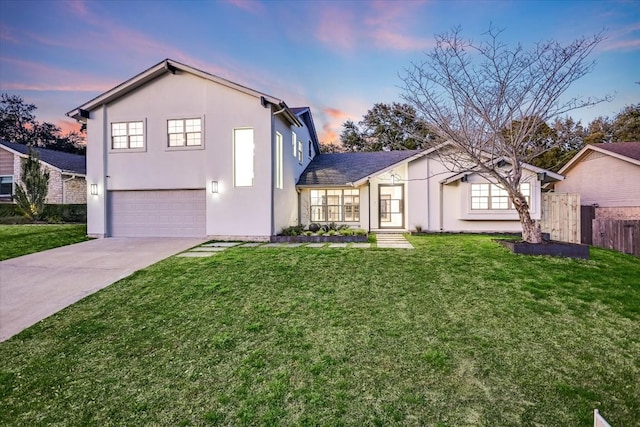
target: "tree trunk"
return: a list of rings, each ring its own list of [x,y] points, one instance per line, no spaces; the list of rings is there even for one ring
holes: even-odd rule
[[[529,243],[541,243],[543,242],[541,230],[536,223],[536,221],[531,218],[528,207],[526,205],[514,204],[519,216],[522,228],[522,236],[523,240]]]

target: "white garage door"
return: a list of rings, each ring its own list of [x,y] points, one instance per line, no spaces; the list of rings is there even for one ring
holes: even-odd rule
[[[109,212],[109,235],[115,237],[202,237],[206,235],[205,190],[160,190],[158,191],[110,191],[108,200]]]

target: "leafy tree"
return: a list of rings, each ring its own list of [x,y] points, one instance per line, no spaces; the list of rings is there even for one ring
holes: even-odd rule
[[[569,116],[562,118],[557,118],[549,128],[552,132],[551,136],[553,140],[549,145],[547,150],[531,160],[531,164],[543,168],[553,171],[557,171],[573,157],[584,145],[585,130],[582,126],[580,121],[576,122]]]
[[[21,183],[18,183],[16,187],[15,196],[18,209],[28,218],[33,221],[40,219],[44,209],[44,205],[48,191],[49,171],[40,164],[39,154],[30,147],[27,159],[22,161],[21,178]]]
[[[512,47],[500,40],[501,32],[491,27],[486,34],[486,40],[478,43],[465,39],[458,28],[449,33],[436,37],[436,45],[423,62],[411,64],[404,78],[404,98],[449,144],[449,150],[440,150],[443,164],[455,172],[473,170],[506,190],[519,216],[524,240],[531,243],[542,243],[541,231],[531,216],[528,203],[519,188],[523,173],[523,163],[530,161],[550,148],[547,144],[540,146],[530,143],[542,124],[575,109],[598,103],[603,99],[561,98],[571,84],[591,71],[594,63],[586,59],[603,38],[600,34],[588,38],[584,37],[564,46],[554,41],[539,42],[528,50],[518,44]],[[510,166],[506,168],[501,160],[506,160]]]
[[[339,143],[337,143],[333,141],[328,141],[330,142],[322,142],[320,145],[321,153],[340,153],[345,151],[343,146]]]
[[[42,147],[79,154],[85,154],[84,136],[77,131],[72,131],[65,135],[58,126],[47,122],[38,122],[34,114],[37,107],[33,104],[26,103],[20,96],[4,94],[0,95],[0,139],[11,142]]]
[[[613,128],[614,140],[617,142],[635,142],[640,141],[640,103],[636,104],[633,104],[626,107],[615,117],[613,124]]]
[[[411,105],[398,103],[387,104],[377,103],[364,115],[362,120],[357,125],[350,120],[344,123],[341,138],[342,143],[347,151],[386,151],[424,148],[430,143],[434,141],[437,137],[424,120],[418,117],[416,110]]]
[[[613,123],[608,117],[600,116],[589,123],[586,134],[583,140],[585,144],[606,143],[613,142],[614,134]]]

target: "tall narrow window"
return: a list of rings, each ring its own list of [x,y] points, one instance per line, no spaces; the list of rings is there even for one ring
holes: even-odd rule
[[[276,145],[275,149],[276,161],[276,188],[281,189],[283,188],[283,137],[280,133],[276,132]]]
[[[144,144],[144,130],[143,121],[137,122],[120,122],[111,124],[112,149],[124,149],[143,148]]]
[[[295,132],[292,132],[292,148],[293,156],[296,157],[297,157],[297,137]]]
[[[298,149],[297,156],[299,164],[303,164],[303,145],[301,141],[298,141]]]
[[[201,118],[195,118],[193,119],[168,120],[167,124],[168,134],[168,143],[169,147],[194,146],[201,146],[202,142],[202,133]]]
[[[308,145],[308,156],[311,160],[312,156],[312,144],[311,140],[309,140]]]
[[[243,187],[252,186],[254,181],[254,134],[253,129],[234,129],[234,182],[236,187]]]

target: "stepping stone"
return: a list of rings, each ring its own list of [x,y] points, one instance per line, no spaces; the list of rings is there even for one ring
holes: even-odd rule
[[[202,245],[202,246],[211,247],[221,247],[223,248],[236,246],[240,244],[240,242],[213,242],[215,243],[210,243]]]
[[[284,243],[280,245],[282,246],[280,247],[287,248],[294,248],[302,246],[302,243]]]
[[[209,257],[216,254],[214,253],[216,252],[185,252],[177,255],[175,256],[180,257]]]
[[[249,243],[245,243],[240,245],[239,247],[247,248],[252,247],[256,247],[264,244],[262,243],[251,242]]]
[[[371,244],[369,243],[353,243],[351,247],[352,248],[370,248],[371,246]]]
[[[325,246],[327,244],[325,243],[310,243],[306,245],[306,247],[313,248],[321,248]]]
[[[206,247],[202,246],[200,247],[193,248],[189,251],[196,252],[218,252],[223,251],[228,248],[222,247]]]
[[[332,248],[346,248],[348,244],[346,243],[332,243],[327,247]]]
[[[266,247],[270,248],[275,247],[280,247],[285,246],[281,243],[268,243],[266,244],[265,244],[261,247]]]

